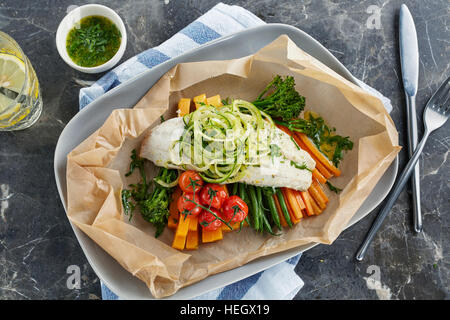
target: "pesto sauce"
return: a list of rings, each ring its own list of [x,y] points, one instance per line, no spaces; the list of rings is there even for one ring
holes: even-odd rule
[[[110,60],[117,52],[121,43],[121,33],[115,24],[107,18],[100,16],[89,16],[80,20],[80,21],[68,34],[66,42],[66,46],[69,57],[78,65],[84,67],[93,67],[101,65]]]

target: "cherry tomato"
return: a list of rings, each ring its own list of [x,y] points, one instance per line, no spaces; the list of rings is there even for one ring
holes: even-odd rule
[[[222,207],[223,202],[228,198],[228,195],[225,186],[218,184],[209,183],[201,190],[200,194],[200,198],[203,205],[209,207],[211,203],[211,207],[218,209]]]
[[[177,205],[179,213],[185,213],[185,210],[189,211],[189,214],[194,216],[199,214],[202,210],[203,209],[199,207],[194,203],[188,200],[193,200],[197,203],[200,204],[200,197],[196,194],[194,199],[194,197],[193,193],[184,193],[179,197]]]
[[[222,217],[224,221],[229,222],[240,222],[244,220],[247,216],[248,212],[248,206],[239,196],[233,195],[224,201],[222,208]]]
[[[199,175],[195,171],[189,170],[182,173],[179,178],[179,185],[183,192],[187,193],[191,193],[195,192],[193,186],[195,185],[195,190],[196,194],[201,189],[203,185],[203,181]]]
[[[216,217],[220,217],[220,214],[218,210],[214,208],[210,208],[210,210],[217,216],[215,216],[207,210],[203,210],[201,214],[199,216],[199,223],[202,227],[205,230],[209,231],[213,231],[219,229],[222,225],[222,221]]]

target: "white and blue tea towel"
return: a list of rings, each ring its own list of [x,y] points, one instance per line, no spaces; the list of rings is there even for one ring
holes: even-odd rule
[[[166,41],[157,47],[149,49],[126,61],[106,74],[91,86],[81,89],[79,99],[80,109],[113,88],[143,72],[159,64],[215,39],[252,27],[265,24],[262,20],[250,12],[241,7],[219,3],[203,15]],[[197,297],[196,299],[213,300],[233,300],[248,299],[261,300],[292,299],[303,286],[303,282],[294,270],[301,256],[300,254],[264,271],[255,274],[247,278],[219,289],[214,290]],[[121,299],[102,283],[102,299],[115,300]],[[389,101],[375,90],[365,85],[369,92],[382,98],[389,112],[392,108]]]

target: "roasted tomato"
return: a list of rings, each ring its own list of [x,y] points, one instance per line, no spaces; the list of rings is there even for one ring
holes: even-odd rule
[[[193,215],[197,215],[202,211],[201,207],[197,206],[197,204],[200,204],[200,198],[196,193],[195,195],[195,199],[193,193],[184,193],[179,197],[178,202],[178,209],[180,213],[184,214]],[[195,203],[193,202],[191,201],[195,201]]]
[[[210,212],[211,210],[215,215],[208,211],[207,210],[203,210],[201,214],[199,216],[199,223],[202,227],[205,230],[209,231],[213,231],[219,229],[222,225],[222,221],[216,217],[220,217],[220,214],[218,210],[214,208],[210,208]]]
[[[201,203],[205,206],[209,207],[210,205],[214,208],[219,209],[221,208],[223,203],[228,197],[228,195],[225,186],[218,184],[217,184],[210,183],[205,185],[201,191],[200,196]]]
[[[222,217],[224,221],[233,223],[234,222],[240,222],[244,220],[247,216],[248,212],[248,206],[239,196],[233,195],[224,201],[222,208]]]
[[[187,193],[191,193],[195,192],[193,186],[195,186],[195,191],[196,193],[200,191],[204,183],[200,176],[195,171],[189,170],[182,173],[179,178],[179,185],[183,192]]]

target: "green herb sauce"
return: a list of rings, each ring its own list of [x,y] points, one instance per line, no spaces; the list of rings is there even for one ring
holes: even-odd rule
[[[68,34],[66,42],[66,46],[68,54],[73,61],[78,65],[84,67],[93,67],[101,65],[107,62],[115,55],[119,48],[121,43],[121,34],[116,25],[106,18],[101,16],[89,16],[80,20],[80,21]]]

